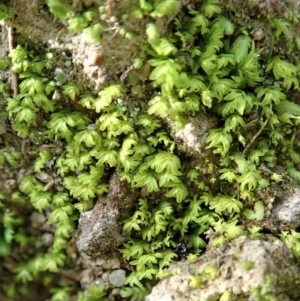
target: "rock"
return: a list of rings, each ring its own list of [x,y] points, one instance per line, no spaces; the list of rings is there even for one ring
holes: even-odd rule
[[[109,279],[110,273],[111,272],[107,271],[103,273],[102,272],[101,278],[104,283],[109,283]]]
[[[49,247],[53,244],[53,242],[54,238],[52,233],[44,233],[42,236],[42,242],[44,246]]]
[[[119,288],[116,288],[112,289],[112,290],[110,295],[113,296],[119,296],[120,294],[120,289]]]
[[[170,129],[170,134],[177,144],[179,149],[184,152],[190,155],[190,154],[201,155],[202,149],[209,130],[217,126],[217,122],[215,118],[205,113],[198,113],[197,116],[187,118],[187,122],[183,128],[178,130],[175,124],[171,119],[167,118],[166,120]]]
[[[116,217],[118,214],[118,210],[113,209],[109,206],[105,206],[98,202],[92,210],[82,213],[79,221],[79,225],[81,232],[77,240],[77,245],[79,252],[85,252],[92,256],[93,253],[97,254],[98,253],[107,251],[115,248],[122,243],[122,238],[119,227]]]
[[[119,270],[121,266],[120,255],[118,252],[113,252],[106,255],[97,256],[97,257],[93,256],[93,257],[86,254],[86,253],[82,252],[79,258],[78,262],[82,269],[90,272],[87,273],[93,276],[86,277],[86,274],[81,275],[81,281],[83,285],[84,283],[84,288],[88,288],[93,284],[98,285],[96,286],[104,285],[106,289],[111,288],[117,288],[110,283],[110,279],[111,273],[115,270]]]
[[[126,277],[126,273],[125,270],[119,269],[117,270],[115,270],[110,274],[109,279],[110,284],[116,287],[122,287],[124,283]]]
[[[296,262],[291,252],[280,240],[274,239],[273,241],[251,240],[243,236],[234,241],[222,250],[211,248],[193,264],[187,261],[174,263],[169,269],[171,276],[163,280],[153,288],[152,292],[146,299],[146,301],[179,301],[220,300],[221,296],[225,300],[234,300],[245,301],[262,300],[293,301],[299,300],[300,292],[300,288],[297,284],[299,280],[300,272],[295,263]]]
[[[281,230],[286,229],[294,229],[300,226],[300,189],[294,186],[289,189],[280,191],[278,190],[271,215],[271,219],[273,222],[278,224]]]
[[[127,217],[127,215],[134,204],[134,201],[136,197],[135,193],[131,191],[127,183],[120,180],[117,174],[114,174],[110,179],[108,193],[106,196],[101,196],[92,210],[82,213],[81,213],[79,221],[79,232],[76,243],[79,252],[84,252],[91,256],[96,256],[100,253],[110,252],[114,250],[125,241],[126,237],[122,232],[121,220]]]
[[[80,279],[81,287],[84,288],[88,288],[91,282],[95,281],[94,280],[93,270],[90,268],[88,269],[86,269],[81,272],[81,281]]]
[[[42,226],[46,223],[46,218],[44,214],[43,214],[35,211],[31,214],[30,218],[32,227],[34,228],[38,228]]]
[[[105,269],[114,269],[119,268],[121,264],[119,258],[115,257],[111,257],[111,255],[109,259],[107,259],[103,260],[102,267]]]

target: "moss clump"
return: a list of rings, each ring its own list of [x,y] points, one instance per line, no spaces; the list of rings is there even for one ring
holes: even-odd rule
[[[26,283],[42,274],[53,280],[53,275],[65,264],[66,256],[65,247],[74,230],[79,213],[91,208],[98,196],[106,193],[109,175],[115,171],[135,189],[141,189],[141,196],[137,202],[137,210],[124,223],[124,231],[129,232],[131,237],[119,250],[134,268],[121,292],[122,297],[137,300],[147,292],[147,282],[166,276],[165,269],[177,256],[174,251],[179,240],[186,241],[191,253],[198,254],[206,247],[205,232],[212,227],[216,233],[213,245],[221,245],[247,231],[243,225],[246,220],[263,220],[265,204],[260,192],[271,193],[272,184],[282,181],[273,166],[283,165],[290,176],[299,181],[300,177],[297,167],[300,162],[297,127],[299,122],[300,110],[295,100],[299,86],[299,68],[294,57],[290,62],[287,53],[281,53],[272,39],[271,51],[265,55],[265,45],[254,40],[251,27],[240,28],[223,12],[217,0],[195,2],[192,6],[173,1],[140,1],[132,11],[134,18],[149,20],[144,32],[148,41],[135,62],[134,69],[147,64],[152,68],[149,77],[150,85],[144,90],[139,91],[148,101],[132,98],[132,86],[124,81],[126,75],[118,82],[109,84],[97,94],[87,91],[75,82],[58,80],[55,76],[51,52],[39,57],[34,51],[18,45],[11,53],[12,70],[20,76],[19,95],[8,100],[7,112],[13,128],[19,136],[27,138],[39,129],[44,139],[56,147],[42,150],[34,164],[34,172],[23,177],[19,184],[19,192],[37,211],[48,211],[48,224],[54,225],[54,241],[52,247],[19,265],[16,278]],[[217,116],[218,125],[208,133],[203,156],[194,158],[192,153],[183,154],[169,135],[165,122],[171,123],[179,130],[190,117],[196,118],[198,112]],[[70,21],[71,30],[80,31],[83,25],[91,26],[90,35],[99,38],[100,28],[95,26],[93,13],[83,12]],[[288,35],[286,22],[294,21],[273,20],[267,30],[275,38]],[[52,186],[36,179],[35,174],[42,172],[53,175],[58,181]],[[65,7],[54,6],[61,1],[50,1],[50,8],[64,18],[67,12]],[[258,238],[260,227],[248,229],[249,234]],[[290,47],[296,47],[299,39],[288,37]]]

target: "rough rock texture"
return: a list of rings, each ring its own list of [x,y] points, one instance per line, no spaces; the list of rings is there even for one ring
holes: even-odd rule
[[[243,300],[248,301],[261,300],[294,301],[299,300],[300,292],[300,287],[295,285],[300,276],[299,268],[296,267],[294,258],[290,250],[285,247],[281,241],[276,239],[272,241],[255,240],[251,240],[243,236],[237,239],[222,250],[211,248],[193,264],[188,263],[188,261],[175,263],[171,266],[169,270],[172,276],[161,281],[158,285],[154,287],[151,293],[146,299],[146,301],[179,301],[188,300],[192,301],[207,300],[219,300],[220,296],[225,296],[227,291],[232,292],[232,299],[227,300]],[[200,287],[193,288],[192,280],[192,276],[201,279]],[[213,267],[219,272],[216,277],[210,276],[208,271]],[[274,297],[274,299],[256,299],[261,296]]]
[[[121,268],[123,264],[119,254],[115,253],[112,253],[108,255],[97,256],[97,258],[93,258],[85,254],[81,254],[78,262],[82,264],[82,268],[80,274],[77,274],[82,288],[87,289],[93,284],[97,286],[104,285],[106,292],[110,291],[108,300],[114,300],[114,296],[118,295],[121,287],[125,280],[126,275],[126,271]]]
[[[11,15],[13,18],[12,22],[18,36],[18,33],[23,41],[23,39],[28,43],[29,41],[31,45],[38,45],[38,43],[41,48],[41,43],[46,45],[48,38],[55,38],[60,30],[63,28],[63,24],[54,17],[50,12],[47,6],[44,1],[38,0],[29,1],[25,0],[19,1],[10,1],[10,6]],[[31,25],[35,24],[35,26]]]
[[[289,190],[279,191],[277,195],[277,199],[274,204],[272,212],[271,217],[274,223],[278,223],[281,229],[283,227],[291,229],[295,229],[300,226],[300,189],[297,187],[293,187]]]
[[[201,152],[204,145],[205,139],[210,129],[216,127],[217,123],[216,118],[207,114],[202,113],[198,113],[195,117],[188,117],[187,122],[183,128],[178,130],[175,125],[170,119],[166,119],[170,129],[170,133],[172,137],[177,143],[178,148],[189,155],[193,154],[196,155],[201,155]]]
[[[112,272],[109,277],[110,284],[111,284],[116,287],[122,287],[124,283],[126,277],[126,273],[125,270],[119,269]]]
[[[122,225],[120,225],[120,221],[124,219],[132,206],[136,197],[135,193],[130,191],[127,183],[120,181],[120,180],[117,174],[113,174],[109,184],[108,194],[105,196],[101,196],[92,210],[82,213],[79,220],[79,234],[76,242],[79,252],[84,252],[91,256],[115,250],[117,246],[118,246],[124,242],[126,238],[122,231]]]
[[[84,87],[90,91],[97,91],[105,84],[117,81],[120,79],[125,80],[128,75],[132,70],[133,62],[133,58],[139,53],[146,41],[145,28],[146,20],[141,20],[132,18],[122,19],[124,12],[129,11],[132,6],[132,2],[127,0],[118,2],[102,0],[94,1],[73,1],[72,6],[73,12],[82,11],[82,7],[86,7],[99,10],[99,7],[105,7],[105,11],[99,14],[99,20],[103,26],[102,39],[102,43],[93,43],[86,37],[84,33],[77,34],[67,30],[67,25],[65,21],[59,20],[52,15],[44,1],[38,0],[26,1],[22,0],[20,4],[16,2],[10,7],[12,22],[17,34],[21,37],[19,43],[22,44],[22,39],[26,39],[26,45],[29,40],[31,45],[38,49],[42,46],[47,48],[54,55],[56,66],[62,69],[67,79],[72,80]],[[132,86],[137,90],[143,84],[143,80],[148,79],[148,74],[144,75],[145,70],[139,70],[138,77]],[[135,38],[130,40],[123,35],[119,34],[121,29],[134,33]]]
[[[280,166],[276,166],[274,171],[283,177],[279,184],[274,184],[266,189],[254,192],[259,199],[263,200],[265,209],[263,220],[252,220],[245,223],[249,226],[256,225],[276,235],[283,231],[294,229],[295,231],[300,225],[300,188],[298,184],[290,178],[285,175],[284,171]],[[270,170],[267,172],[271,174]]]

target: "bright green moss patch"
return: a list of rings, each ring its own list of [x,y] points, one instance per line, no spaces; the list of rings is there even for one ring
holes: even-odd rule
[[[180,9],[179,1],[140,1],[133,11],[133,16],[150,20],[144,31],[148,41],[139,57],[135,61],[135,67],[139,69],[144,62],[152,66],[149,78],[151,94],[141,101],[135,100],[125,82],[110,83],[97,93],[87,91],[77,83],[66,78],[54,64],[51,52],[38,56],[34,51],[19,45],[10,54],[12,69],[19,77],[19,92],[16,97],[8,99],[7,112],[13,128],[20,137],[31,139],[39,129],[44,140],[62,148],[58,153],[45,149],[38,154],[34,163],[34,173],[54,171],[62,180],[61,192],[53,184],[46,185],[32,174],[25,175],[18,185],[19,193],[38,211],[48,210],[48,225],[55,225],[54,242],[50,252],[43,252],[36,243],[37,255],[25,258],[16,271],[16,280],[25,284],[43,275],[45,283],[52,281],[54,276],[65,263],[67,258],[65,247],[75,229],[79,213],[90,209],[96,200],[108,190],[108,175],[115,171],[135,189],[143,191],[144,195],[138,198],[135,212],[123,222],[123,229],[131,238],[118,250],[133,268],[121,291],[121,297],[138,300],[147,293],[151,282],[166,276],[166,269],[178,256],[174,251],[179,241],[185,240],[192,256],[204,252],[206,244],[205,232],[212,228],[215,232],[213,246],[221,246],[244,233],[258,239],[262,228],[255,226],[245,229],[244,220],[260,221],[264,218],[265,204],[260,192],[268,193],[272,185],[283,178],[272,169],[277,165],[284,166],[290,177],[300,182],[298,132],[300,109],[294,98],[299,89],[299,67],[285,55],[281,55],[272,49],[267,57],[246,28],[237,28],[222,11],[218,1],[201,1],[192,9]],[[186,123],[188,117],[196,117],[198,112],[217,116],[219,126],[208,132],[202,158],[194,158],[191,153],[182,154],[168,132],[165,122],[166,117],[179,129]],[[95,12],[87,11],[68,20],[69,29],[79,33],[83,31],[95,41],[100,42],[102,26],[95,22]],[[12,220],[16,213],[3,214],[1,238],[3,245],[0,255],[8,255],[13,238],[17,244],[25,244],[23,237],[12,234],[22,222],[18,219]],[[70,17],[68,6],[61,1],[52,0],[47,3],[53,13],[63,19]],[[17,166],[21,153],[14,151],[0,152],[0,165]],[[275,38],[288,34],[289,22],[275,19],[269,24]],[[282,232],[282,239],[298,255],[298,232]],[[155,19],[172,16],[171,27],[164,36]],[[72,290],[68,287],[54,290],[52,300],[65,300]],[[90,297],[79,296],[81,301],[104,297],[103,288],[90,288]],[[206,277],[213,279],[219,274],[215,266],[206,270]],[[191,278],[191,287],[202,285],[202,275]]]

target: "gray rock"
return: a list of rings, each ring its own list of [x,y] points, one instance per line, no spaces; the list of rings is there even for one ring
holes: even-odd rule
[[[276,196],[276,200],[273,206],[271,218],[274,222],[279,224],[279,228],[283,230],[286,228],[290,229],[294,229],[300,226],[300,189],[297,187],[290,187],[290,189],[282,191],[278,191]]]
[[[176,129],[176,125],[171,119],[167,118],[166,120],[170,129],[170,133],[172,137],[176,142],[180,150],[188,154],[193,154],[197,155],[201,154],[204,143],[210,129],[216,127],[217,123],[216,118],[208,115],[207,113],[199,113],[194,117],[188,117],[185,126],[181,129]]]
[[[108,194],[105,196],[101,196],[92,210],[82,213],[79,220],[79,233],[76,242],[79,252],[84,252],[91,256],[98,256],[99,254],[113,251],[121,244],[125,241],[126,237],[122,232],[121,220],[123,220],[129,212],[130,208],[134,205],[135,195],[130,189],[127,183],[120,181],[118,175],[114,174],[111,178],[109,185]]]
[[[169,269],[171,276],[161,281],[158,285],[154,287],[151,293],[146,299],[146,301],[184,301],[188,300],[191,301],[224,300],[255,301],[263,297],[264,300],[291,301],[295,301],[299,300],[300,292],[300,288],[297,284],[300,274],[294,258],[291,252],[281,241],[276,239],[272,241],[252,240],[245,237],[240,237],[222,250],[211,248],[193,264],[187,261],[174,263]]]
[[[124,270],[120,269],[116,270],[115,270],[110,274],[109,279],[110,284],[116,287],[122,287],[124,283],[126,276],[126,272]]]

